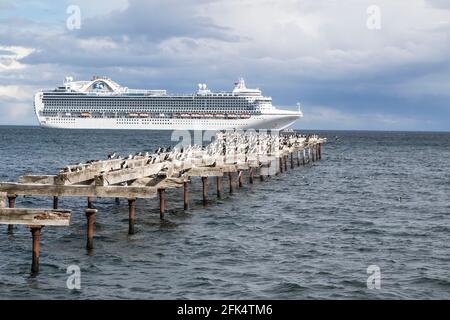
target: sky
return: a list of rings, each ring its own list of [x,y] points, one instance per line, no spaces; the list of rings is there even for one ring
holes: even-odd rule
[[[43,88],[55,88],[67,75],[79,80],[88,80],[94,75],[107,76],[129,88],[164,89],[174,93],[190,93],[195,91],[198,83],[207,83],[211,90],[231,90],[236,79],[244,76],[248,87],[260,88],[265,95],[272,97],[274,106],[295,110],[297,102],[301,102],[304,118],[296,122],[295,128],[308,129],[450,131],[450,1],[446,0],[157,0],[74,0],[68,1],[0,0],[0,125],[37,125],[33,110],[33,94]],[[79,21],[74,13],[73,7],[80,11]]]

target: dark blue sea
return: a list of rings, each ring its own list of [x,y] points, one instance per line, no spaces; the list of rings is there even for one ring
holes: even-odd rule
[[[167,190],[167,213],[164,222],[159,219],[158,199],[137,200],[136,235],[128,236],[128,208],[125,199],[118,205],[111,199],[95,199],[94,204],[98,210],[95,226],[94,251],[89,256],[85,249],[85,198],[60,198],[60,207],[73,210],[70,227],[45,227],[41,237],[41,270],[38,276],[30,277],[31,247],[31,234],[25,226],[16,226],[14,236],[7,235],[6,225],[0,226],[0,299],[7,299],[234,299],[450,299],[450,133],[315,131],[328,138],[322,161],[303,167],[296,168],[264,182],[257,180],[251,188],[247,183],[233,195],[216,200],[214,187],[210,187],[210,205],[204,209],[201,200],[201,180],[193,179],[190,196],[191,209],[183,212],[182,189]],[[111,150],[126,154],[155,149],[159,145],[173,145],[170,132],[148,131],[100,131],[91,130],[71,131],[43,129],[36,127],[0,127],[0,181],[16,181],[21,174],[54,174],[64,165],[105,157]],[[52,207],[52,199],[42,197],[18,197],[16,207]],[[67,268],[72,265],[80,266],[81,274],[81,290],[70,290],[67,286]],[[379,266],[381,278],[380,289],[369,289],[367,268],[372,265]],[[228,187],[224,178],[223,191]]]

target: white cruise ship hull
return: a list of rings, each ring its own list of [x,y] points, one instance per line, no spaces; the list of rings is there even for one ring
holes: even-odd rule
[[[48,128],[79,129],[114,129],[157,130],[202,130],[249,129],[261,129],[282,130],[292,125],[299,117],[298,113],[293,112],[290,114],[284,114],[280,115],[274,114],[268,114],[253,116],[247,119],[191,119],[169,118],[87,118],[65,117],[53,117],[39,118],[40,126]]]

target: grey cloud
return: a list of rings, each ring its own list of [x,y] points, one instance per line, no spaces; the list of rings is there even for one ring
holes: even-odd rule
[[[437,8],[446,9],[450,10],[450,1],[446,0],[426,0],[426,3]]]
[[[123,37],[127,37],[131,39],[142,40],[144,39],[151,42],[157,42],[168,38],[177,37],[204,38],[212,38],[227,41],[235,41],[239,39],[230,33],[232,31],[225,27],[215,24],[209,17],[199,15],[198,8],[209,1],[194,1],[190,0],[182,1],[171,0],[159,1],[130,0],[128,8],[123,11],[116,11],[104,16],[88,19],[82,22],[82,28],[78,31],[80,37],[107,36],[117,39],[123,39]]]

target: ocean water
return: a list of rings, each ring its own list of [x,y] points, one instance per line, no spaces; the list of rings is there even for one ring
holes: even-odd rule
[[[247,183],[232,196],[227,194],[227,180],[223,181],[224,199],[216,200],[212,180],[210,190],[210,205],[204,209],[201,203],[201,180],[193,179],[190,195],[191,210],[183,212],[182,189],[168,191],[166,221],[159,221],[158,199],[138,200],[136,212],[136,235],[128,236],[127,203],[123,199],[118,206],[112,199],[95,199],[94,204],[98,210],[95,226],[94,251],[89,256],[85,249],[85,198],[60,198],[60,208],[73,209],[71,227],[48,227],[43,229],[41,240],[41,271],[37,277],[30,277],[31,235],[26,227],[17,225],[13,236],[7,235],[6,226],[0,226],[0,299],[51,299],[232,299],[423,299],[450,298],[450,133],[363,132],[319,132],[330,140],[323,148],[323,161],[295,169],[262,183],[258,179],[251,188]],[[35,127],[0,127],[0,181],[15,181],[24,174],[53,174],[66,164],[105,157],[111,150],[126,154],[172,144],[169,132],[147,131],[76,131],[48,130]],[[42,197],[18,197],[16,207],[52,207],[52,199]],[[78,265],[81,270],[81,290],[69,290],[66,285],[69,265]],[[367,289],[367,268],[371,265],[379,266],[381,274],[381,289]]]

